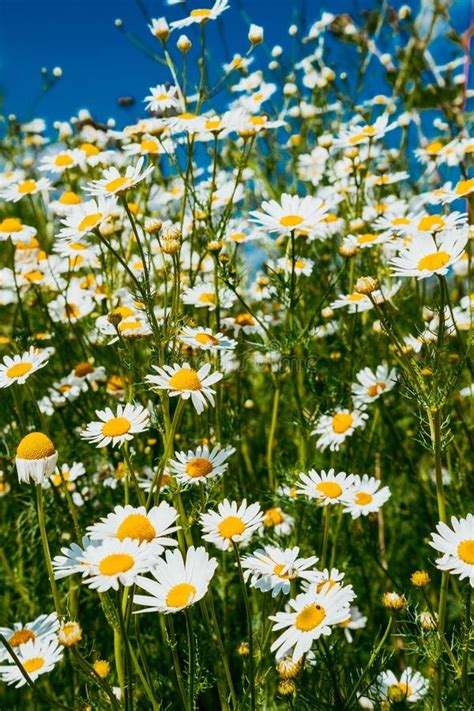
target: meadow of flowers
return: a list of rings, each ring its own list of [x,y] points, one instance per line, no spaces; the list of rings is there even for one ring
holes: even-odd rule
[[[326,12],[289,28],[293,51],[266,45],[263,27],[250,25],[241,50],[222,67],[208,58],[220,23],[226,22],[227,1],[169,12],[174,19],[152,18],[141,43],[157,60],[157,82],[143,99],[143,118],[130,125],[99,122],[89,110],[47,128],[41,118],[5,117],[0,161],[0,375],[2,432],[0,455],[0,709],[345,709],[473,709],[471,603],[474,574],[470,333],[473,311],[471,244],[474,233],[474,139],[469,128],[473,91],[469,90],[469,32],[459,36],[450,25],[447,3],[425,3],[418,18],[410,6],[381,8],[356,19]],[[353,53],[353,73],[338,70],[334,47]],[[376,72],[382,74],[386,93],[375,95],[370,85]],[[445,47],[442,60],[433,46],[441,24]]]

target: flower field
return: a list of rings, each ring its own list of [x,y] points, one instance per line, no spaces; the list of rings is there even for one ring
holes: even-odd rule
[[[280,30],[284,47],[267,45],[265,29],[248,20],[239,51],[223,64],[215,60],[219,31],[231,17],[228,0],[203,7],[169,1],[136,38],[119,18],[115,27],[156,61],[157,83],[138,102],[139,119],[101,121],[91,109],[48,127],[41,117],[3,116],[0,169],[0,709],[149,710],[398,709],[470,710],[474,706],[471,608],[474,568],[472,361],[474,186],[473,90],[469,88],[471,29],[459,35],[449,19],[449,2],[391,7],[384,3],[358,16],[315,12]],[[60,81],[61,69],[45,74],[45,95]],[[340,52],[351,57],[348,71],[337,66]]]

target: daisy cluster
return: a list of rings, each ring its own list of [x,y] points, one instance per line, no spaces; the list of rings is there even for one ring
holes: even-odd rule
[[[364,708],[472,708],[471,599],[474,582],[474,521],[472,510],[470,403],[473,393],[470,353],[473,305],[471,244],[474,233],[474,149],[466,44],[449,24],[447,8],[436,3],[414,18],[411,7],[375,9],[368,19],[326,12],[288,28],[295,51],[265,46],[264,28],[250,23],[240,50],[219,67],[212,49],[231,4],[225,0],[201,6],[168,0],[169,17],[151,18],[142,38],[132,36],[120,18],[115,27],[157,60],[157,79],[129,120],[102,121],[86,110],[49,128],[42,119],[6,118],[0,171],[0,387],[2,393],[0,467],[0,667],[0,706],[135,708]],[[442,65],[431,42],[440,26],[460,56]],[[335,42],[347,51],[351,70],[333,63]],[[372,95],[371,74],[380,75],[387,93]],[[56,669],[49,682],[37,678]]]

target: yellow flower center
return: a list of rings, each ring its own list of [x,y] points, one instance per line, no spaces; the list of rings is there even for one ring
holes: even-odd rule
[[[113,309],[110,313],[111,315],[115,315],[117,314],[121,316],[123,317],[121,318],[126,318],[133,315],[135,313],[134,310],[129,307],[124,306],[120,306],[115,309]]]
[[[377,239],[377,235],[372,233],[361,234],[357,239],[358,244],[367,244],[372,242],[376,240]]]
[[[470,194],[474,189],[474,178],[470,178],[472,179],[460,181],[456,186],[455,191],[458,195],[462,196]]]
[[[169,381],[169,386],[180,391],[185,391],[189,390],[194,391],[202,390],[202,383],[196,371],[189,368],[182,368],[171,377]]]
[[[125,434],[129,431],[131,427],[131,423],[127,418],[121,417],[114,417],[107,422],[103,424],[101,430],[103,435],[107,437],[115,437],[120,436]]]
[[[105,190],[110,193],[114,192],[119,191],[129,185],[132,180],[128,177],[122,176],[124,177],[119,177],[112,180],[105,184]]]
[[[191,11],[190,16],[193,17],[199,17],[206,18],[211,16],[211,10],[209,9],[195,9]]]
[[[22,439],[17,449],[17,457],[21,459],[34,460],[44,459],[54,455],[55,449],[51,440],[45,435],[39,432],[31,432]]]
[[[368,505],[372,502],[373,498],[374,497],[370,494],[365,492],[357,492],[354,499],[356,504],[362,506]]]
[[[36,181],[32,180],[26,180],[24,181],[18,185],[18,192],[22,194],[29,194],[33,192],[36,188],[37,184]]]
[[[332,428],[334,432],[338,434],[342,434],[346,432],[352,425],[353,421],[353,415],[346,413],[338,413],[333,417],[332,424]]]
[[[84,143],[80,146],[80,150],[81,150],[85,153],[87,157],[89,157],[97,155],[100,151],[97,147],[92,144],[88,143]]]
[[[212,131],[213,130],[219,129],[221,124],[221,120],[217,118],[213,119],[209,119],[205,124],[205,128]]]
[[[391,224],[395,226],[400,225],[406,225],[410,224],[410,220],[402,217],[403,218],[395,218],[391,220]]]
[[[208,292],[204,292],[199,295],[198,300],[199,302],[204,303],[210,303],[214,304],[215,302],[215,297],[214,293]]]
[[[36,640],[36,635],[32,631],[26,628],[24,628],[14,632],[10,638],[9,643],[11,647],[16,647],[21,645],[31,640]]]
[[[425,152],[430,155],[435,155],[439,153],[443,147],[443,144],[439,141],[433,141],[425,147]]]
[[[364,299],[364,295],[356,293],[352,293],[354,294],[350,294],[347,298],[348,301],[352,302],[356,302],[360,301]]]
[[[6,218],[0,222],[0,232],[17,232],[21,231],[23,227],[22,223],[19,219],[15,218]]]
[[[167,594],[166,601],[167,606],[173,608],[181,608],[186,606],[191,603],[196,593],[196,588],[191,584],[185,582],[176,585],[171,588]]]
[[[320,625],[325,618],[325,611],[320,605],[314,604],[310,604],[303,609],[296,617],[295,623],[295,627],[299,630],[304,632],[313,630],[319,625]]]
[[[129,514],[120,525],[117,531],[117,538],[122,541],[126,538],[130,538],[141,542],[145,541],[150,542],[155,538],[156,532],[155,528],[151,524],[147,516],[140,514]]]
[[[10,379],[18,378],[22,377],[32,369],[32,364],[27,362],[21,362],[23,363],[18,363],[10,367],[6,372],[7,377],[12,378]]]
[[[443,251],[439,251],[425,256],[419,260],[417,270],[422,271],[427,270],[432,272],[445,266],[450,260],[450,256],[447,252]]]
[[[219,344],[219,340],[212,335],[210,334],[203,333],[199,333],[195,335],[195,340],[202,345],[206,345],[209,343],[212,345],[217,345]]]
[[[143,140],[140,145],[142,151],[149,153],[158,153],[159,151],[159,147],[156,141],[149,139],[145,140]]]
[[[286,573],[282,573],[282,572],[286,566],[282,564],[278,564],[274,566],[273,573],[280,578],[286,580],[295,580],[298,576],[297,572],[291,569],[292,568],[288,569]]]
[[[418,224],[418,230],[423,231],[433,231],[440,228],[444,227],[445,223],[444,219],[438,215],[429,215],[422,218],[421,219]]]
[[[464,562],[470,565],[474,565],[474,539],[465,539],[458,545],[457,552],[460,559]]]
[[[304,221],[303,217],[296,215],[286,215],[281,217],[279,221],[280,224],[285,227],[295,227],[299,225]]]
[[[81,200],[78,195],[71,191],[67,191],[63,193],[59,199],[59,203],[66,205],[73,205],[80,204]]]
[[[253,326],[255,323],[254,318],[248,313],[239,313],[235,318],[235,323],[240,326]]]
[[[66,167],[71,165],[75,162],[74,161],[69,155],[65,154],[58,154],[54,160],[54,164],[58,167]]]
[[[204,458],[194,458],[187,463],[185,467],[186,473],[192,478],[196,478],[205,477],[213,471],[214,467],[208,459]]]
[[[125,331],[131,331],[140,329],[143,325],[144,324],[140,321],[136,320],[137,321],[132,321],[122,322],[118,325],[118,329],[121,333]]]
[[[90,363],[86,362],[80,362],[82,363],[78,363],[74,369],[74,375],[77,377],[84,377],[89,374],[93,372],[94,370],[93,366]]]
[[[37,671],[43,667],[45,663],[44,658],[40,657],[33,657],[29,659],[22,662],[23,669],[29,674]]]
[[[221,521],[218,525],[218,529],[222,537],[226,539],[230,539],[236,535],[240,535],[244,532],[246,528],[245,524],[242,519],[236,516],[228,516]]]
[[[338,498],[342,493],[342,489],[340,485],[336,482],[328,481],[323,481],[316,486],[317,491],[321,492],[325,497],[332,498]]]
[[[177,116],[179,119],[187,121],[187,120],[191,120],[195,118],[196,118],[196,114],[186,112]]]
[[[367,393],[370,397],[374,397],[378,395],[379,391],[383,391],[387,388],[386,387],[385,383],[381,382],[378,382],[368,387],[370,388],[367,389]]]
[[[284,517],[281,511],[277,508],[271,508],[266,510],[264,514],[264,526],[269,527],[273,527],[280,524],[284,521]]]
[[[388,686],[388,697],[390,701],[397,703],[401,702],[411,695],[412,691],[411,687],[407,684],[400,682],[396,682],[398,683]]]
[[[99,223],[103,216],[101,212],[96,212],[98,213],[93,213],[86,216],[82,219],[78,226],[78,230],[80,231],[93,229]]]
[[[130,554],[120,553],[115,553],[107,556],[102,559],[98,567],[101,574],[107,576],[112,576],[117,574],[126,572],[132,568],[134,564],[134,559]]]

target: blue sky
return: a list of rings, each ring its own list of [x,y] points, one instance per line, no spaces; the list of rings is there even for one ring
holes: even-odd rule
[[[101,121],[113,115],[121,124],[142,112],[141,101],[147,92],[148,87],[170,79],[167,70],[146,57],[114,27],[114,18],[121,17],[126,27],[153,48],[154,39],[148,31],[136,0],[0,0],[0,91],[5,100],[4,113],[16,113],[19,118],[27,118],[41,82],[41,66],[53,67],[59,65],[63,70],[63,77],[53,91],[43,99],[36,112],[51,122],[56,119],[67,119],[83,107],[89,108]],[[291,51],[287,30],[296,9],[305,10],[310,21],[319,17],[322,11],[357,13],[361,9],[373,6],[373,0],[333,0],[327,3],[316,0],[231,0],[232,9],[224,14],[223,36],[216,26],[209,28],[213,59],[220,64],[231,53],[246,49],[247,25],[241,10],[253,21],[264,26],[268,45],[281,44],[287,52]],[[165,14],[171,20],[181,16],[183,11],[181,6],[168,7],[163,0],[140,0],[151,15],[157,17]],[[456,21],[460,28],[465,28],[469,20],[469,0],[457,0],[454,4]],[[121,96],[134,96],[137,100],[137,106],[128,110],[117,107],[117,99]],[[211,0],[192,0],[186,4],[189,8],[212,5]],[[264,48],[259,48],[262,66],[267,63]],[[189,34],[197,39],[193,29]],[[401,2],[390,3],[398,7]]]

